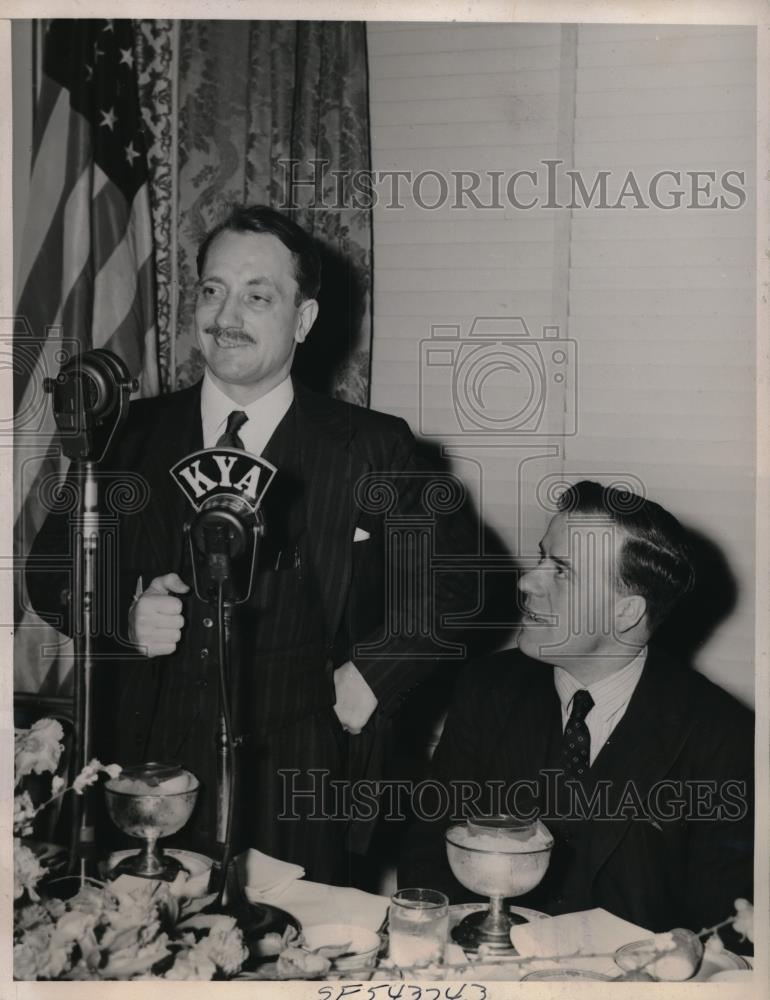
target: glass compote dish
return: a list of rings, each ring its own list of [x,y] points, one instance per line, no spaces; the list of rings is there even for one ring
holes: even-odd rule
[[[156,841],[179,831],[188,821],[196,802],[199,785],[198,779],[190,772],[176,765],[152,762],[124,768],[119,776],[108,781],[104,786],[108,813],[118,828],[130,836],[142,839],[145,843],[141,851],[124,859],[110,872],[109,877],[114,878],[123,873],[142,877],[173,881],[183,867],[180,861],[163,853]]]
[[[446,832],[447,857],[453,874],[464,887],[479,895],[490,897],[489,909],[473,913],[463,919],[452,931],[452,938],[466,950],[475,951],[483,944],[490,950],[497,952],[513,951],[510,936],[511,925],[524,919],[507,913],[503,900],[527,893],[540,883],[548,867],[553,841],[552,835],[540,821],[528,822],[511,815],[495,815],[471,819],[451,826]]]

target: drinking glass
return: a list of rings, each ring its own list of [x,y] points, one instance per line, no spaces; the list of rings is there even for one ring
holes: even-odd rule
[[[389,952],[391,960],[400,967],[418,967],[442,961],[449,931],[449,902],[447,896],[435,890],[418,888],[405,888],[397,891],[391,898],[389,914]]]

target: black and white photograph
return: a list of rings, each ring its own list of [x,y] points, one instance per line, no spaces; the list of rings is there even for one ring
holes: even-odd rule
[[[135,996],[157,996],[174,981],[247,982],[255,998],[288,988],[300,999],[484,1000],[538,992],[639,990],[627,983],[718,983],[727,996],[766,996],[768,977],[768,416],[768,5],[766,2],[526,6],[526,10],[325,6],[167,8],[172,18],[95,17],[124,9],[28,9],[5,21],[8,49],[3,317],[6,636],[8,717],[13,706],[14,764],[4,836],[9,990],[31,997],[53,980],[74,998],[130,979]]]

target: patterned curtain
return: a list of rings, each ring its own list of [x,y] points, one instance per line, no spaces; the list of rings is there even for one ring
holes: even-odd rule
[[[195,342],[193,320],[196,250],[201,239],[234,202],[267,203],[285,210],[317,237],[322,245],[323,265],[319,318],[309,339],[297,352],[294,371],[308,385],[364,405],[368,402],[370,340],[371,212],[348,206],[339,194],[339,176],[370,169],[365,25],[351,22],[228,21],[138,21],[137,36],[141,51],[140,82],[146,121],[155,142],[149,153],[154,180],[154,218],[158,263],[160,358],[164,389],[182,388],[201,377],[203,364]]]

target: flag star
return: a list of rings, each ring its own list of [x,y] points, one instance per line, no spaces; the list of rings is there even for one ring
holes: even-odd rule
[[[85,65],[86,75],[86,80],[91,81],[93,77],[93,67],[88,64]]]
[[[114,107],[110,108],[109,112],[103,111],[100,112],[102,116],[103,120],[99,123],[100,127],[105,126],[109,127],[110,131],[113,131],[117,118],[114,112]]]
[[[130,166],[133,166],[133,162],[140,154],[133,147],[133,141],[125,148],[126,158]]]
[[[106,21],[105,27],[102,30],[102,32],[113,32],[114,30],[113,23],[113,19],[105,19]]]
[[[104,51],[99,48],[97,43],[94,47],[94,63],[98,62],[99,57],[104,55]]]
[[[120,61],[120,65],[125,64],[131,69],[133,66],[133,52],[129,49],[120,49],[121,57]]]

